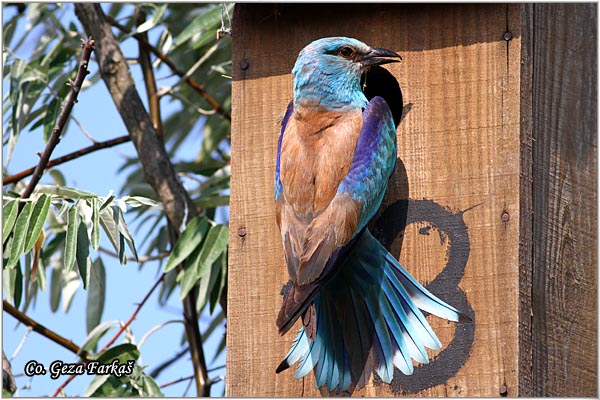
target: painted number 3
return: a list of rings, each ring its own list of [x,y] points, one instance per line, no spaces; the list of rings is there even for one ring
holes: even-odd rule
[[[426,286],[434,295],[439,296],[468,315],[473,319],[473,323],[457,324],[453,340],[429,363],[417,366],[412,376],[405,376],[399,371],[395,371],[391,387],[393,394],[405,394],[416,393],[443,383],[456,374],[468,357],[474,340],[475,322],[474,312],[465,295],[458,285],[464,274],[470,250],[468,230],[463,218],[464,210],[455,213],[433,201],[424,199],[422,200],[399,200],[386,207],[374,224],[373,234],[389,250],[392,244],[408,225],[414,223],[424,223],[435,229],[448,241],[447,260],[446,264],[439,274]],[[421,229],[421,233],[428,234],[427,230]],[[381,382],[376,377],[375,385]]]

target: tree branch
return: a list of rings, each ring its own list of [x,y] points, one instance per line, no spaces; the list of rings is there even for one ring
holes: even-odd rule
[[[153,187],[161,200],[170,225],[178,234],[186,221],[199,214],[189,195],[179,180],[164,146],[163,138],[157,133],[136,89],[128,68],[126,60],[99,4],[83,3],[75,3],[75,12],[87,32],[96,39],[96,55],[100,69],[100,74],[110,92],[128,130],[138,153],[146,181]],[[193,289],[184,300],[184,314],[187,338],[189,343],[196,377],[198,395],[207,395],[210,389],[207,374],[197,316],[195,291]]]
[[[71,340],[67,339],[42,325],[19,310],[5,300],[3,300],[3,309],[9,314],[29,328],[70,351],[84,359],[87,359],[88,353],[75,344]]]
[[[162,122],[160,104],[160,99],[157,95],[157,90],[155,77],[150,56],[146,47],[142,46],[142,41],[147,43],[148,39],[147,31],[133,36],[138,39],[139,50],[139,54],[138,58],[143,75],[148,100],[150,117],[153,123],[155,128],[160,135],[163,135]],[[137,5],[135,9],[136,19],[136,24],[139,25],[145,21],[146,17],[146,13]]]
[[[137,35],[134,35],[141,45],[151,52],[164,63],[177,75],[181,78],[184,78],[186,83],[200,94],[210,105],[215,111],[217,113],[221,115],[228,120],[231,121],[231,117],[230,113],[223,109],[221,105],[211,96],[206,91],[204,85],[199,84],[190,77],[186,77],[186,73],[178,68],[174,62],[158,49],[142,38]],[[106,15],[105,18],[108,23],[125,33],[130,34],[131,30],[125,26],[119,23],[110,16]]]
[[[135,319],[137,315],[146,302],[155,290],[164,279],[165,274],[162,274],[152,287],[146,294],[140,303],[139,303],[130,317],[120,328],[101,350],[98,351],[98,354],[106,351],[131,324]],[[58,387],[54,392],[51,397],[57,397],[72,380],[74,380],[77,374],[73,374]],[[90,361],[85,358],[83,363],[86,364]]]
[[[32,178],[21,195],[21,199],[29,198],[40,179],[53,151],[60,141],[60,137],[76,101],[80,90],[85,78],[88,73],[88,68],[89,60],[95,44],[94,40],[90,37],[87,42],[82,42],[83,49],[77,74],[75,80],[70,83],[71,89],[69,94],[58,118],[52,130],[50,137],[38,164],[35,168],[33,172]],[[21,202],[18,209],[21,210],[25,203]]]
[[[48,169],[75,159],[96,151],[102,149],[109,148],[129,141],[132,139],[127,135],[102,142],[98,142],[92,145],[49,161],[46,163],[44,170]],[[3,185],[15,183],[34,173],[35,167],[33,167],[15,174],[3,178]]]

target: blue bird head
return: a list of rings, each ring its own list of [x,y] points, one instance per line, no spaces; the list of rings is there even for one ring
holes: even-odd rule
[[[368,102],[360,87],[361,74],[372,66],[401,61],[401,57],[393,51],[369,46],[358,40],[346,37],[328,37],[316,40],[311,43],[301,50],[292,71],[294,75],[294,107],[317,107],[332,110],[344,110],[356,108],[364,108]]]

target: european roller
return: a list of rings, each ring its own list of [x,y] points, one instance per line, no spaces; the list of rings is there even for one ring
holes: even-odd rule
[[[413,278],[369,231],[366,224],[374,217],[382,201],[397,158],[396,128],[388,105],[382,97],[366,98],[361,88],[361,75],[370,67],[400,61],[400,56],[393,51],[369,46],[355,39],[344,37],[330,37],[313,41],[301,51],[293,68],[293,98],[283,119],[278,145],[274,188],[277,222],[280,229],[286,263],[292,284],[284,299],[277,321],[278,330],[283,336],[300,317],[302,326],[289,352],[277,369],[277,374],[298,362],[295,377],[300,378],[314,370],[317,387],[326,386],[329,391],[364,385],[374,370],[386,384],[392,381],[394,366],[407,375],[413,372],[413,361],[429,363],[425,348],[440,349],[442,345],[420,310],[456,322],[463,314],[432,294]]]

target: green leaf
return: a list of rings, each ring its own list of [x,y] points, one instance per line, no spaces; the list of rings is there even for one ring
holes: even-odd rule
[[[125,264],[126,262],[124,239],[119,230],[115,222],[114,211],[115,207],[111,206],[103,209],[101,206],[100,219],[100,224],[104,230],[118,255],[121,264]]]
[[[142,206],[157,207],[161,204],[160,203],[154,200],[145,197],[139,196],[126,196],[121,199],[121,200],[131,207],[138,207]]]
[[[228,264],[227,249],[219,260],[218,264],[220,265],[220,271],[219,275],[220,279],[219,284],[212,287],[210,298],[210,314],[212,315],[214,312],[217,304],[219,304],[221,296],[227,284],[227,268]]]
[[[106,383],[111,376],[112,375],[96,375],[86,389],[84,393],[84,397],[89,397],[96,396],[96,392]]]
[[[100,235],[99,214],[100,216],[99,207],[99,198],[94,198],[96,199],[91,199],[92,205],[92,232],[91,245],[94,250],[97,250],[99,247]]]
[[[45,247],[42,248],[42,253],[41,257],[42,261],[46,266],[50,265],[50,257],[53,255],[63,246],[66,235],[66,231],[61,231],[54,236],[48,243]]]
[[[23,251],[27,237],[28,226],[33,209],[33,205],[31,202],[27,202],[18,216],[15,224],[14,235],[9,257],[8,262],[5,268],[13,268],[16,264]]]
[[[61,101],[55,98],[50,103],[47,108],[45,116],[43,120],[44,128],[43,135],[44,133],[44,142],[47,143],[51,135],[59,115],[61,111]]]
[[[89,332],[87,337],[81,347],[82,350],[88,352],[95,348],[97,344],[102,337],[113,329],[118,325],[119,321],[114,320],[112,321],[107,321],[103,323],[98,325]]]
[[[228,241],[228,233],[229,235],[228,227],[224,225],[216,225],[211,227],[202,246],[202,249],[199,256],[199,262],[197,271],[198,277],[202,278],[210,269],[213,264],[222,253],[226,250]]]
[[[53,169],[48,172],[53,179],[56,185],[61,186],[66,186],[66,181],[64,176],[60,171],[56,169]]]
[[[50,305],[52,312],[56,312],[58,309],[60,303],[62,291],[63,275],[61,270],[56,268],[52,268],[51,276],[50,293]]]
[[[137,346],[131,343],[123,343],[108,349],[94,357],[92,357],[101,363],[109,364],[117,359],[119,364],[124,364],[128,361],[135,361],[139,358],[140,354]]]
[[[187,224],[186,228],[177,241],[169,258],[164,272],[167,272],[173,269],[184,261],[202,241],[209,225],[208,218],[201,216],[203,217],[195,217]]]
[[[200,279],[200,283],[198,293],[197,302],[196,306],[199,314],[206,304],[208,300],[208,294],[210,290],[213,287],[220,269],[220,263],[215,262],[208,270]]]
[[[91,269],[91,261],[89,251],[90,246],[86,224],[82,221],[80,221],[79,226],[77,233],[76,254],[76,260],[81,278],[83,283],[84,290],[88,288],[88,286],[90,279],[89,272]]]
[[[148,397],[164,397],[164,396],[159,387],[153,378],[143,373],[140,378],[143,390],[143,396]]]
[[[136,260],[138,259],[138,255],[135,246],[133,238],[125,222],[123,213],[121,209],[117,206],[113,204],[113,216],[115,220],[115,224],[118,230],[124,239],[130,249]]]
[[[72,269],[75,262],[76,257],[77,245],[77,237],[79,226],[80,221],[80,217],[77,211],[76,203],[69,210],[67,214],[67,227],[65,243],[64,258],[64,266],[65,272],[70,272]]]
[[[15,222],[17,218],[19,201],[14,200],[4,204],[3,208],[2,219],[3,223],[2,230],[2,242],[4,243],[8,237],[14,226]]]
[[[4,290],[6,297],[12,301],[16,308],[18,308],[20,304],[22,293],[23,278],[21,270],[20,263],[17,263],[16,267],[9,269],[5,268],[2,273],[2,282]]]
[[[86,324],[87,332],[91,333],[96,326],[100,323],[102,316],[105,303],[106,280],[105,275],[105,269],[102,260],[99,256],[93,263],[92,274],[89,287],[86,309]]]
[[[69,310],[73,299],[80,285],[80,279],[78,273],[75,271],[72,271],[65,273],[63,277],[64,281],[64,285],[62,289],[63,310],[66,314]]]
[[[182,272],[177,276],[177,280],[180,285],[180,299],[184,299],[192,288],[195,286],[198,281],[197,270],[193,261],[187,263]],[[193,252],[189,259],[192,260],[197,260],[201,249],[197,248],[195,252]]]
[[[50,185],[38,185],[35,192],[58,196],[69,199],[87,199],[100,197],[98,195],[92,192],[64,186]]]
[[[27,235],[27,241],[24,248],[24,252],[27,253],[33,248],[38,239],[48,215],[51,200],[50,196],[42,195],[36,202],[31,215]]]
[[[14,282],[14,295],[13,299],[15,307],[19,308],[21,302],[23,290],[23,277],[20,264],[19,262],[14,270],[16,270],[16,274]]]
[[[180,46],[195,35],[200,34],[203,30],[216,24],[220,22],[221,12],[221,6],[216,6],[211,10],[205,13],[200,14],[192,20],[180,34],[176,37],[175,41],[176,43],[175,48]],[[216,33],[212,32],[213,38]]]

